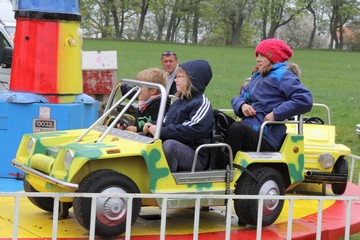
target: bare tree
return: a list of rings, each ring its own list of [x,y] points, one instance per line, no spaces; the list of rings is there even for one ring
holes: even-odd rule
[[[185,0],[182,5],[181,5],[179,10],[179,14],[178,14],[181,19],[181,25],[183,28],[179,31],[183,32],[184,37],[184,42],[187,43],[191,41],[193,43],[197,43],[198,41],[198,33],[200,18],[201,17],[200,12],[200,8],[202,0]]]
[[[123,27],[120,31],[119,24],[119,20],[118,16],[117,7],[115,3],[115,0],[105,0],[105,5],[109,6],[110,11],[113,18],[115,34],[116,39],[117,38],[121,38],[123,30]],[[123,22],[122,22],[121,26],[123,26]],[[121,3],[124,1],[120,1]],[[123,21],[123,18],[121,18],[122,20]]]
[[[260,10],[262,22],[263,39],[276,37],[274,36],[278,28],[288,23],[292,20],[300,13],[305,9],[304,7],[298,8],[295,6],[298,5],[285,0],[260,0]],[[268,25],[269,25],[268,31],[266,32]]]
[[[343,30],[346,23],[359,14],[359,10],[360,4],[358,0],[330,0],[331,9],[330,20],[330,34],[331,38],[329,48],[332,49],[335,42],[335,49],[342,49],[344,44],[344,39]]]
[[[254,9],[253,5],[254,1],[250,0],[222,0],[218,3],[213,6],[218,9],[219,14],[221,15],[220,19],[225,25],[229,27],[231,33],[229,34],[231,35],[229,40],[231,45],[239,45],[240,34],[243,24],[246,18],[252,13]]]
[[[270,0],[261,0],[260,5],[260,9],[262,24],[262,39],[266,39],[267,37],[267,26],[269,15],[269,9],[268,7],[270,3]]]
[[[167,1],[165,0],[157,0],[152,2],[152,6],[151,4],[150,7],[155,16],[155,21],[157,29],[156,39],[157,41],[161,41],[162,39],[163,31],[166,25],[166,15],[168,7]]]
[[[192,30],[192,43],[198,43],[198,32],[199,28],[200,14],[200,8],[202,0],[195,0],[193,5],[194,13]]]
[[[145,18],[149,7],[150,1],[151,0],[142,0],[140,6],[140,18],[139,22],[138,29],[136,37],[137,40],[140,40],[141,38],[144,26]]]
[[[228,44],[237,45],[245,40],[249,45],[256,40],[279,36],[286,36],[287,40],[298,46],[311,48],[315,47],[323,47],[323,42],[328,42],[326,38],[330,34],[330,43],[329,47],[342,48],[346,41],[347,36],[343,29],[349,29],[349,25],[356,26],[356,18],[359,18],[360,0],[207,0],[82,0],[79,5],[83,20],[81,26],[84,30],[84,37],[112,37],[121,38],[125,36],[129,39],[163,40],[167,41],[191,43],[206,42],[214,44]],[[281,31],[277,30],[284,25],[290,26]],[[298,31],[291,27],[295,25]]]
[[[183,29],[182,29],[184,41],[184,43],[189,43],[190,38],[190,34],[193,20],[194,16],[194,12],[195,10],[193,5],[194,1],[193,0],[189,0],[187,3],[187,4],[182,5],[180,10],[183,14],[182,19],[182,25]]]
[[[179,0],[175,0],[174,5],[173,3],[172,10],[170,16],[170,20],[169,20],[166,34],[165,39],[165,41],[174,41],[175,37],[175,34],[176,30],[180,23],[182,14],[180,11],[181,8],[180,8],[183,2],[184,1]]]
[[[317,1],[315,0],[310,0],[306,6],[306,8],[311,14],[313,18],[313,27],[311,31],[311,33],[308,44],[307,48],[311,49],[313,45],[314,40],[317,28],[317,18],[316,13],[312,5],[313,5],[314,1]]]
[[[85,35],[87,34],[94,35],[102,37],[112,37],[113,35],[111,31],[111,27],[110,8],[107,0],[89,0],[85,1],[80,1],[80,9],[82,16],[82,22],[81,24],[83,29],[85,29]],[[93,13],[96,11],[96,14]]]

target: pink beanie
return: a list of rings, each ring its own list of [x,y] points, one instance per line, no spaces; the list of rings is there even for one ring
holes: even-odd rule
[[[257,54],[259,53],[266,57],[268,59],[273,63],[285,62],[286,61],[293,56],[293,52],[291,49],[286,43],[279,39],[275,38],[271,38],[262,41],[259,43],[255,50],[255,56],[259,55]]]

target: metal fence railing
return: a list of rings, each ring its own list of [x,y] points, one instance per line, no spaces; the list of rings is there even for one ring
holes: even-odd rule
[[[354,174],[356,170],[355,167],[355,162],[358,161],[359,161],[360,164],[360,156],[355,155],[351,154],[348,157],[349,161],[351,158],[350,171],[349,180],[347,181],[349,181],[356,184],[360,186],[360,170],[358,173],[358,178],[356,182],[354,179]],[[358,167],[360,167],[359,165]]]
[[[17,239],[19,230],[20,198],[27,197],[51,197],[55,199],[54,204],[54,208],[52,220],[52,240],[58,239],[59,211],[59,198],[64,197],[83,197],[92,198],[91,221],[89,235],[89,239],[95,239],[95,222],[96,206],[95,208],[96,199],[100,197],[119,197],[127,199],[128,209],[132,209],[132,200],[135,198],[162,198],[162,202],[159,239],[165,239],[166,235],[167,214],[168,210],[166,207],[168,199],[190,199],[195,201],[193,235],[193,239],[198,239],[199,233],[200,205],[200,201],[207,198],[216,199],[227,199],[227,205],[225,219],[225,239],[229,240],[232,228],[231,219],[233,217],[232,208],[232,203],[234,199],[259,199],[259,210],[262,209],[265,200],[269,200],[269,196],[239,195],[204,195],[182,194],[108,194],[86,193],[39,193],[9,192],[7,193],[1,192],[0,197],[11,197],[15,198],[15,207],[13,224],[12,239]],[[346,202],[344,239],[349,239],[351,226],[350,222],[352,209],[352,205],[360,203],[360,196],[345,197],[345,196],[295,196],[272,196],[271,199],[282,199],[288,202],[288,211],[286,239],[292,239],[293,226],[294,206],[295,201],[316,200],[318,205],[317,212],[317,216],[316,239],[321,239],[322,229],[323,206],[324,201],[331,200],[342,201]],[[262,239],[262,211],[258,211],[258,222],[256,230],[256,240]],[[127,240],[131,239],[131,211],[127,211],[127,219],[125,237]]]
[[[200,221],[200,211],[201,207],[200,203],[202,199],[223,199],[227,200],[225,219],[225,240],[230,239],[232,227],[231,218],[235,216],[232,210],[233,199],[257,199],[259,202],[258,219],[256,229],[256,240],[262,239],[262,211],[264,200],[269,200],[270,196],[236,195],[223,195],[167,194],[121,194],[77,193],[40,193],[18,192],[0,192],[0,198],[14,198],[14,210],[12,235],[12,239],[17,239],[19,231],[20,199],[28,197],[49,197],[54,198],[54,208],[52,220],[52,234],[51,239],[58,239],[59,213],[59,199],[63,197],[83,197],[92,198],[91,220],[90,224],[89,239],[95,239],[95,226],[96,204],[96,199],[100,197],[119,197],[128,199],[127,204],[128,209],[132,209],[132,203],[134,198],[150,198],[152,199],[157,198],[162,199],[162,204],[161,209],[159,239],[164,240],[166,236],[167,219],[168,211],[167,204],[168,200],[177,199],[190,199],[195,201],[193,233],[193,239],[198,239],[199,235]],[[342,201],[346,203],[345,220],[344,239],[350,239],[351,225],[351,215],[353,205],[359,205],[360,200],[360,196],[329,196],[288,195],[284,196],[271,196],[271,199],[282,199],[288,202],[288,213],[287,222],[286,239],[292,239],[293,227],[294,205],[295,201],[300,201],[315,200],[317,203],[317,216],[316,239],[320,240],[322,233],[323,207],[324,201],[331,200]],[[360,186],[360,176],[356,183],[353,181],[356,161],[360,160],[360,156],[350,155],[350,170],[349,181],[354,183]],[[128,240],[131,238],[131,217],[132,211],[127,211],[126,230],[124,234],[125,239]]]

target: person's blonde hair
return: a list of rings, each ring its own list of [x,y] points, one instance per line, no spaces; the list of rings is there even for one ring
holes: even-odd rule
[[[166,73],[162,70],[158,68],[149,68],[139,72],[136,76],[136,79],[141,81],[155,83],[163,85],[165,87],[166,87],[167,81],[167,77]]]
[[[184,93],[183,91],[182,93],[178,92],[175,94],[176,96],[182,99],[186,98],[187,99],[191,99],[192,97],[192,91],[194,88],[191,81],[190,77],[186,72],[180,65],[177,72],[177,74],[184,74],[186,77],[187,81],[185,89]]]

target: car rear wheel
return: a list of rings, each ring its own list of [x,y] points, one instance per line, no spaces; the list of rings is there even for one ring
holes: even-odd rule
[[[342,157],[338,159],[333,169],[332,173],[337,174],[342,174],[346,175],[346,181],[342,183],[332,183],[331,185],[333,193],[337,195],[342,195],[345,191],[347,186],[348,170],[348,160]]]
[[[237,195],[267,195],[272,196],[285,195],[285,187],[284,182],[279,171],[273,168],[265,167],[258,167],[251,170],[258,180],[257,182],[248,174],[244,172],[236,184],[235,193]],[[239,219],[239,222],[257,226],[258,200],[254,199],[234,199],[234,205],[235,211]],[[263,213],[262,226],[268,226],[275,222],[282,210],[284,202],[283,200],[275,199],[265,199],[263,206]]]
[[[127,206],[128,198],[122,197],[100,197],[96,199],[96,211],[95,234],[104,237],[113,237],[119,235],[126,231]],[[98,170],[92,173],[91,173],[80,182],[78,192],[89,193],[109,193],[113,194],[139,193],[139,190],[136,184],[128,177],[122,174],[112,170]],[[73,200],[74,213],[79,223],[88,230],[90,230],[91,208],[91,198],[77,197]],[[138,218],[141,206],[141,200],[138,198],[134,198],[132,208],[132,217],[131,224],[133,224]]]

